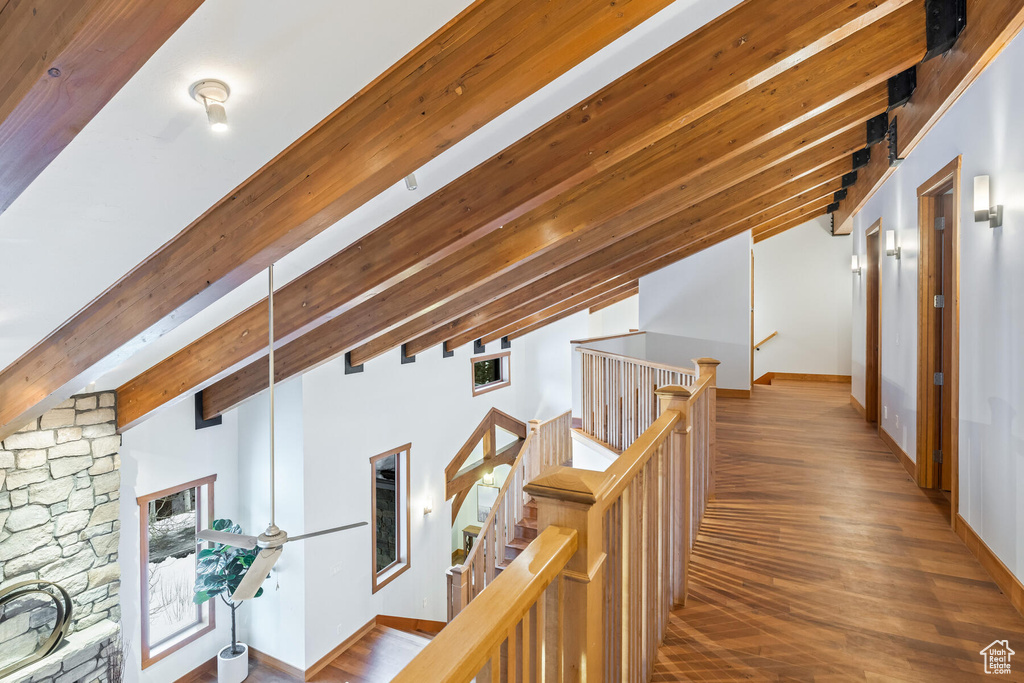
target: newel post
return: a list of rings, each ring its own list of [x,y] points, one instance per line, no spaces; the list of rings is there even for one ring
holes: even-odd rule
[[[668,466],[668,498],[670,502],[670,581],[673,603],[677,605],[685,605],[688,589],[688,572],[691,542],[690,535],[692,524],[692,466],[689,435],[690,427],[690,400],[692,393],[690,388],[681,386],[665,386],[656,390],[661,415],[670,410],[680,413],[680,419],[676,424],[670,439]]]
[[[717,367],[721,364],[718,360],[711,358],[692,359],[698,369],[698,379],[710,375],[708,402],[708,425],[709,429],[708,440],[708,471],[709,486],[707,494],[708,500],[714,499],[715,495],[717,452],[717,390],[711,390],[717,388]]]
[[[547,680],[596,683],[603,683],[605,578],[604,513],[598,502],[607,477],[602,473],[559,466],[549,470],[525,486],[525,492],[536,500],[538,507],[538,529],[542,530],[551,525],[574,529],[578,532],[578,549],[544,597],[547,618],[544,639],[544,667]],[[561,622],[555,617],[561,613]]]

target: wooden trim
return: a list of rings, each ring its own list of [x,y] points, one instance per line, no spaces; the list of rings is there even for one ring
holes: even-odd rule
[[[851,375],[812,374],[814,373],[791,373],[769,372],[756,379],[754,384],[759,385],[771,385],[774,380],[839,383],[850,383],[852,380]]]
[[[341,655],[373,629],[377,622],[377,617],[373,617],[365,624],[344,640],[338,645],[312,665],[308,667],[301,678],[305,681],[309,681],[318,673],[325,668],[335,659]]]
[[[729,389],[718,387],[715,389],[717,397],[726,398],[732,398],[749,399],[751,396],[751,390]]]
[[[414,633],[419,632],[437,634],[447,625],[445,622],[405,617],[386,615],[378,615],[376,619],[376,624],[382,626],[393,628],[397,630]]]
[[[569,344],[580,345],[614,339],[623,338],[646,334],[646,331],[634,331],[624,334],[576,340],[571,340]]]
[[[917,467],[915,463],[908,455],[879,423],[878,432],[880,438],[888,447],[893,454],[903,466],[912,480],[916,483],[918,481],[917,476]]]
[[[921,332],[932,330],[937,320],[937,313],[932,300],[939,266],[933,256],[937,232],[934,228],[935,212],[935,198],[953,189],[952,223],[946,227],[950,231],[952,246],[952,279],[945,294],[946,306],[951,315],[950,366],[949,377],[944,377],[944,389],[950,400],[948,453],[943,453],[950,458],[950,490],[952,518],[956,518],[959,508],[959,474],[958,470],[959,406],[960,240],[959,236],[962,195],[962,156],[958,156],[918,187],[918,230],[919,234],[917,324],[918,328],[917,361],[917,482],[925,488],[935,488],[938,484],[937,469],[930,455],[936,447],[935,431],[941,428],[941,406],[938,415],[933,415],[938,396],[932,374],[944,370],[934,366],[932,336]]]
[[[384,452],[370,458],[371,488],[371,567],[372,593],[376,593],[410,568],[411,562],[411,442],[401,446]],[[378,572],[376,566],[376,486],[375,465],[377,461],[396,454],[396,497],[399,510],[396,515],[397,537],[399,555],[396,562]],[[405,509],[404,526],[402,520],[401,509],[403,500]],[[404,491],[400,485],[404,478]]]
[[[650,368],[666,370],[672,372],[695,377],[698,376],[696,370],[689,368],[683,368],[666,364],[651,361],[626,355],[603,351],[589,348],[585,346],[577,346],[575,352],[584,353],[595,356],[621,360],[637,364],[643,365]]]
[[[851,393],[850,400],[851,405],[862,418],[866,418],[866,409]]]
[[[510,386],[512,377],[511,370],[511,351],[502,351],[504,352],[475,357],[470,357],[471,365],[471,390],[474,397]],[[502,380],[484,385],[477,386],[475,380],[475,365],[480,362],[491,361],[489,360],[502,359],[500,364],[501,368]]]
[[[196,488],[198,492],[196,504],[197,512],[197,533],[200,529],[203,519],[199,511],[202,506],[201,491],[203,486],[207,487],[207,523],[213,522],[215,512],[214,483],[218,477],[214,474],[173,487],[137,497],[140,525],[140,616],[141,668],[145,669],[203,636],[216,629],[216,603],[210,600],[204,605],[198,606],[200,614],[204,608],[208,611],[208,618],[205,625],[162,649],[156,655],[152,655],[149,640],[148,520],[148,504],[152,501],[191,488]]]
[[[305,680],[305,672],[301,669],[286,663],[272,656],[255,649],[247,644],[250,655],[256,660],[265,665],[300,680]]]
[[[1014,575],[973,529],[965,519],[957,513],[954,517],[953,529],[970,551],[976,557],[992,578],[995,583],[1006,596],[1019,613],[1024,617],[1024,586],[1019,578]]]
[[[189,672],[174,681],[174,683],[193,683],[208,674],[216,677],[217,667],[217,657],[214,656],[201,664]]]
[[[774,338],[779,334],[777,330],[759,342],[755,344],[753,344],[753,348],[758,349],[766,343]]]

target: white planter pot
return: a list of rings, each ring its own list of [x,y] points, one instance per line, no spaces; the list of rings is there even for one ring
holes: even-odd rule
[[[230,655],[231,645],[227,646],[218,653],[217,661],[218,669],[218,683],[240,683],[246,679],[248,672],[248,647],[243,643],[238,643],[242,649],[242,653],[234,656]]]

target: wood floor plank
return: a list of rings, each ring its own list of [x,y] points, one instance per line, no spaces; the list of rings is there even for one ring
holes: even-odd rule
[[[716,499],[711,502],[693,553],[691,596],[686,608],[673,611],[652,681],[972,681],[986,679],[979,651],[995,639],[1009,639],[1011,646],[1024,646],[1024,620],[950,528],[948,505],[942,496],[919,489],[874,431],[849,405],[849,385],[784,381],[754,388],[751,399],[718,400],[719,455]],[[1015,663],[1014,680],[1024,680],[1024,663]]]

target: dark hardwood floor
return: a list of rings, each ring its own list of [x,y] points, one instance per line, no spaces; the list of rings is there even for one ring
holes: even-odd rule
[[[1024,680],[1024,621],[949,527],[947,501],[919,489],[870,426],[849,405],[849,384],[776,383],[769,387],[756,386],[751,399],[719,399],[719,458],[717,498],[710,505],[695,549],[689,604],[673,613],[653,681],[969,681],[987,679],[979,651],[994,640],[1007,638],[1020,657],[1004,680]]]
[[[430,634],[410,633],[384,626],[377,625],[325,668],[309,680],[319,683],[387,683],[429,642]],[[302,679],[280,671],[251,657],[247,683],[300,683]],[[212,666],[193,679],[193,683],[217,683],[216,667]]]

